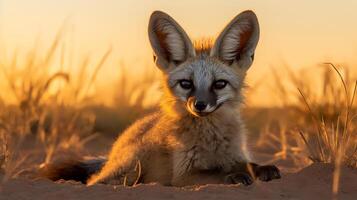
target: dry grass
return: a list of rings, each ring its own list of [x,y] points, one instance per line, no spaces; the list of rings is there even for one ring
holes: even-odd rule
[[[352,123],[355,115],[353,115],[354,110],[353,106],[356,92],[357,81],[353,87],[352,98],[348,89],[344,79],[341,74],[335,66],[331,64],[331,65],[340,77],[342,86],[343,86],[345,93],[345,107],[341,109],[337,116],[337,120],[333,123],[330,122],[326,123],[323,116],[317,116],[313,110],[304,94],[299,90],[307,109],[310,114],[316,128],[316,137],[318,148],[314,149],[305,136],[303,132],[300,132],[303,139],[305,143],[308,148],[310,155],[310,159],[315,162],[325,162],[332,163],[337,161],[335,160],[341,159],[347,165],[354,167],[356,167],[355,163],[356,163],[355,157],[357,152],[355,151],[356,147],[355,142],[357,138],[355,127]],[[344,158],[339,158],[340,153],[342,153]]]
[[[305,96],[299,89],[299,91],[312,118],[316,129],[315,138],[316,142],[307,139],[303,132],[300,132],[303,140],[310,154],[309,158],[314,162],[318,162],[333,163],[335,166],[333,181],[333,194],[337,196],[339,185],[339,181],[341,165],[346,165],[352,167],[357,168],[357,147],[356,143],[357,139],[357,135],[356,130],[352,123],[356,114],[353,114],[354,110],[353,106],[356,93],[357,80],[354,85],[352,95],[350,93],[350,89],[345,81],[345,79],[337,68],[331,63],[326,64],[331,65],[338,75],[344,92],[344,98],[345,103],[344,107],[340,107],[340,113],[337,113],[337,119],[334,125],[333,123],[330,124],[326,123],[323,116],[320,117],[314,114],[313,110]],[[314,142],[318,144],[317,148],[313,147]]]
[[[15,52],[11,62],[1,62],[1,68],[7,81],[9,92],[10,90],[15,101],[2,106],[2,111],[0,115],[0,133],[2,140],[4,156],[1,167],[5,172],[5,179],[16,176],[35,167],[34,163],[46,163],[50,161],[54,153],[63,150],[70,149],[76,152],[82,148],[84,140],[79,138],[88,136],[93,126],[93,116],[84,113],[79,109],[73,109],[61,96],[62,89],[58,86],[70,83],[70,77],[69,73],[60,71],[54,73],[50,73],[52,64],[60,45],[62,31],[59,31],[52,44],[42,57],[38,56],[36,48],[29,52],[27,58],[19,67],[17,53]],[[103,59],[106,59],[107,53],[100,63],[98,68],[102,65]],[[95,79],[91,79],[88,85],[92,84]],[[33,141],[32,147],[28,141]],[[60,89],[54,90],[55,86]],[[10,99],[10,94],[6,97]]]
[[[79,72],[63,71],[63,65],[58,71],[52,72],[56,57],[60,59],[61,66],[67,58],[63,56],[63,33],[61,29],[56,36],[53,42],[44,55],[40,56],[36,48],[31,49],[23,63],[18,63],[19,58],[16,51],[9,62],[2,60],[0,67],[3,73],[7,85],[2,87],[7,93],[6,98],[13,101],[0,101],[0,169],[5,173],[4,180],[21,175],[30,175],[39,167],[51,162],[54,158],[63,155],[70,155],[77,156],[85,153],[85,144],[100,134],[97,130],[98,123],[96,110],[92,109],[95,84],[98,75],[111,53],[111,48],[92,66],[88,57],[84,57],[79,63]],[[117,97],[120,101],[121,107],[114,111],[121,117],[105,122],[116,124],[116,119],[121,122],[119,129],[123,129],[140,115],[148,110],[140,106],[146,94],[147,85],[133,85],[130,89],[125,71],[120,79],[121,88],[127,88],[117,92]],[[137,91],[140,95],[132,104],[130,91]],[[126,119],[128,113],[137,113],[130,118]],[[152,81],[151,75],[147,75],[147,83]]]
[[[274,156],[267,162],[276,162],[289,160],[293,162],[292,171],[300,169],[308,165],[312,162],[317,162],[330,163],[336,166],[333,179],[333,195],[338,194],[339,181],[341,165],[357,168],[357,127],[355,121],[357,108],[356,107],[355,99],[357,83],[355,78],[350,74],[348,68],[341,68],[337,67],[331,63],[326,63],[321,67],[322,71],[317,70],[311,75],[312,70],[308,71],[294,72],[287,68],[287,72],[290,83],[282,81],[282,76],[273,70],[273,75],[275,78],[275,93],[281,101],[281,107],[277,109],[278,111],[271,110],[272,114],[268,118],[267,122],[263,126],[258,144],[262,147],[270,146],[274,151]]]

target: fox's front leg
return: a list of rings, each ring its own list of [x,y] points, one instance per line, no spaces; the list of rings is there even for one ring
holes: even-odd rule
[[[100,172],[94,175],[87,181],[87,185],[93,185],[99,183],[117,185],[134,185],[141,177],[141,165],[139,157],[138,152],[132,149],[127,149],[126,150],[124,146],[120,151],[112,150],[108,160],[100,171]]]
[[[142,175],[141,172],[141,167],[139,159],[134,166],[134,164],[129,164],[126,166],[116,166],[115,163],[109,163],[103,167],[103,168],[99,173],[94,175],[87,181],[87,185],[93,185],[99,183],[114,185],[121,185],[130,186],[134,185],[140,181]]]
[[[280,170],[274,165],[264,165],[260,166],[254,163],[250,163],[249,165],[256,165],[252,167],[254,171],[255,175],[255,177],[262,181],[266,181],[264,182],[270,181],[274,179],[280,179],[281,177]]]
[[[276,166],[272,165],[265,165],[261,166],[257,164],[253,163],[239,163],[232,169],[234,169],[231,174],[230,172],[225,178],[225,182],[229,184],[236,184],[240,183],[245,185],[249,185],[253,183],[255,179],[258,179],[262,181],[269,181],[275,179],[280,179],[281,177],[279,169]]]

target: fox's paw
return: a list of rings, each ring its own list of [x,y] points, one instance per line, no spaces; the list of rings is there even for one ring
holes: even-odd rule
[[[280,179],[281,177],[279,169],[276,166],[272,165],[266,165],[264,166],[258,166],[256,170],[256,176],[259,180],[264,181],[270,181],[274,179]]]
[[[249,173],[239,172],[235,173],[233,173],[226,176],[225,179],[225,183],[228,184],[242,184],[247,186],[252,184],[253,183],[253,179],[250,175]]]

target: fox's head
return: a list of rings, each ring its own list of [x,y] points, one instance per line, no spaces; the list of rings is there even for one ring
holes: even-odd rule
[[[187,112],[195,116],[205,116],[213,112],[228,111],[234,109],[234,105],[241,103],[241,90],[244,85],[244,80],[246,72],[252,64],[254,57],[254,52],[259,39],[259,25],[256,15],[251,11],[245,11],[236,16],[223,30],[212,45],[199,43],[193,44],[183,29],[175,20],[165,13],[156,10],[151,16],[148,29],[150,42],[155,54],[154,59],[157,66],[161,69],[164,74],[166,97],[163,104],[178,113],[183,114]]]

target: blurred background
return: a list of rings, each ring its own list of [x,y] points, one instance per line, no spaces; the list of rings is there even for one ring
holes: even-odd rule
[[[225,1],[205,0],[188,1],[140,0],[127,1],[123,0],[64,0],[60,1],[50,0],[0,0],[0,56],[2,62],[10,61],[16,51],[20,64],[28,56],[28,52],[36,48],[38,54],[43,55],[49,48],[57,33],[61,31],[59,48],[51,65],[52,70],[78,71],[78,65],[83,57],[90,57],[93,62],[99,59],[110,47],[113,51],[104,64],[97,77],[96,91],[104,94],[96,96],[106,103],[111,103],[112,91],[119,89],[115,84],[121,72],[120,66],[126,65],[130,74],[141,74],[146,71],[159,72],[152,64],[152,53],[147,36],[147,25],[150,14],[155,10],[162,10],[173,16],[184,28],[193,40],[203,37],[215,37],[230,20],[241,11],[248,9],[254,10],[258,16],[261,28],[261,38],[257,49],[255,62],[249,73],[249,86],[264,85],[250,100],[248,104],[262,106],[276,105],[276,101],[265,87],[270,84],[267,78],[274,66],[281,72],[281,65],[287,65],[294,70],[314,66],[323,62],[336,62],[351,65],[356,63],[357,43],[357,28],[354,24],[357,17],[355,10],[357,2],[353,0],[332,1],[290,1],[268,0],[264,1],[254,0],[229,0]],[[92,65],[89,70],[95,70]]]

